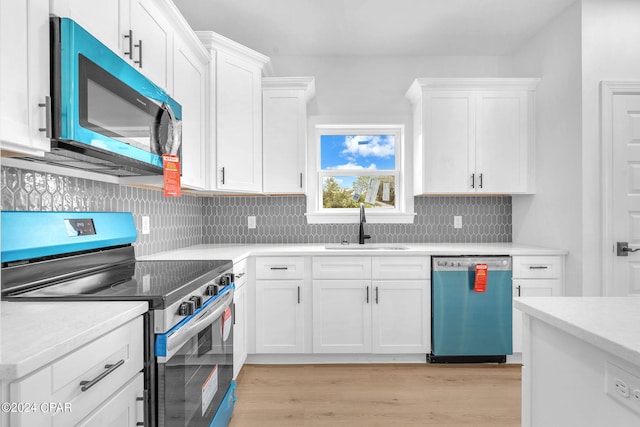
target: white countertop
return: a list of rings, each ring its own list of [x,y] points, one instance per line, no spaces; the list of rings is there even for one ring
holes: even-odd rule
[[[327,249],[326,246],[339,247],[339,244],[267,244],[245,245],[219,244],[203,244],[155,254],[138,258],[142,260],[158,260],[217,259],[226,259],[237,262],[250,256],[274,256],[351,255],[364,256],[391,255],[395,256],[412,255],[436,256],[445,255],[567,255],[566,250],[523,245],[508,243],[475,243],[471,244],[457,243],[419,243],[365,244],[363,250],[358,244],[350,244],[349,248],[339,249]],[[399,247],[407,247],[403,250],[392,249]],[[383,248],[373,250],[368,248]]]
[[[640,367],[640,298],[633,297],[524,297],[514,299],[514,307],[531,316],[538,319],[591,344],[607,352],[612,353],[635,365]]]
[[[0,382],[8,382],[27,375],[116,328],[148,310],[148,304],[144,302],[18,302],[1,301],[0,306]]]

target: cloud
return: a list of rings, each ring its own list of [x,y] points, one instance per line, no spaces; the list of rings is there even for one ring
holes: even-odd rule
[[[370,136],[361,135],[357,136],[349,136],[345,138],[345,147],[341,154],[347,154],[365,157],[379,157],[383,158],[393,156],[395,152],[394,145],[394,139],[384,135],[376,135]]]
[[[374,163],[370,163],[370,165],[365,168],[364,166],[351,162],[348,163],[339,165],[327,168],[328,169],[335,169],[339,170],[346,169],[370,169],[375,170],[376,168],[376,164]]]

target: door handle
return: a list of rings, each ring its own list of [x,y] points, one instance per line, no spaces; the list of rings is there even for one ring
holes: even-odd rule
[[[628,242],[617,242],[617,246],[616,255],[619,256],[628,256],[628,252],[633,252],[640,251],[640,248],[631,249],[629,246]]]

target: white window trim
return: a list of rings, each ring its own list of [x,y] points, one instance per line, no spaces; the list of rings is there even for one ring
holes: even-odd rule
[[[359,210],[355,208],[342,210],[337,212],[322,208],[321,198],[322,194],[322,188],[320,168],[320,136],[328,132],[333,133],[357,132],[361,131],[368,132],[379,130],[380,133],[393,129],[397,130],[400,136],[399,140],[396,144],[396,161],[398,165],[398,172],[396,176],[396,196],[397,206],[394,210],[368,209],[366,213],[368,223],[413,223],[415,218],[412,179],[412,162],[408,161],[409,156],[405,130],[406,126],[401,120],[398,124],[369,124],[363,123],[353,124],[349,123],[341,124],[333,120],[329,123],[324,120],[310,120],[309,130],[311,145],[308,150],[307,181],[307,224],[326,224],[359,223]],[[387,170],[375,172],[386,174]]]

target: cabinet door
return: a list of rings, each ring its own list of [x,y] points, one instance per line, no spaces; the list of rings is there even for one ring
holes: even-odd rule
[[[28,154],[41,154],[46,151],[50,151],[50,141],[42,130],[46,128],[45,100],[49,95],[49,5],[47,1],[33,0],[0,2],[0,49],[2,56],[0,63],[0,147],[4,150]]]
[[[425,93],[423,112],[424,117],[423,154],[423,192],[428,193],[445,193],[449,194],[473,192],[471,178],[475,165],[475,100],[473,91],[435,91]]]
[[[237,287],[234,294],[234,303],[235,311],[234,315],[233,344],[234,348],[233,361],[233,378],[235,379],[239,373],[247,357],[247,288],[246,284]]]
[[[262,115],[261,70],[257,67],[221,51],[217,55],[217,81],[216,85],[217,97],[217,175],[216,180],[218,189],[226,190],[262,192]]]
[[[513,297],[553,297],[562,295],[562,279],[513,279]],[[522,322],[523,313],[514,308],[512,316],[513,344],[513,353],[522,353],[523,320]]]
[[[422,280],[399,280],[397,281],[373,281],[372,286],[373,296],[372,315],[372,353],[428,353],[430,349],[430,281]]]
[[[78,424],[77,427],[91,427],[95,426],[116,427],[133,427],[141,425],[145,425],[144,414],[144,401],[138,399],[142,399],[144,395],[144,383],[143,374],[139,373],[125,386],[108,399],[93,413],[89,415]]]
[[[288,90],[264,90],[263,95],[263,191],[267,193],[304,193],[304,173],[306,164],[306,105],[302,91]]]
[[[61,17],[67,17],[72,19],[113,51],[119,54],[122,54],[121,46],[123,46],[124,36],[129,30],[128,25],[125,29],[121,20],[121,16],[127,13],[121,10],[124,6],[121,0],[103,0],[99,2],[94,2],[83,0],[51,0],[51,12],[55,15]],[[127,39],[124,47],[129,48],[128,40]]]
[[[205,169],[206,151],[206,85],[207,63],[202,61],[186,42],[176,36],[174,54],[174,68],[173,97],[182,107],[182,139],[181,162],[182,171],[181,186],[197,189],[204,189],[206,181]]]
[[[371,353],[371,313],[372,295],[371,282],[360,280],[313,280],[313,353]]]
[[[302,299],[303,287],[303,282],[297,280],[283,281],[257,280],[256,285],[256,353],[304,353],[304,307]]]
[[[169,72],[170,66],[172,39],[173,35],[171,27],[163,13],[158,7],[153,0],[131,0],[130,7],[130,26],[132,31],[133,45],[133,58],[134,64],[142,73],[159,86],[170,91],[171,76]]]
[[[476,130],[476,147],[475,170],[477,182],[476,188],[477,192],[492,193],[512,193],[525,192],[527,188],[527,140],[528,128],[527,95],[526,91],[480,91],[477,97]]]

